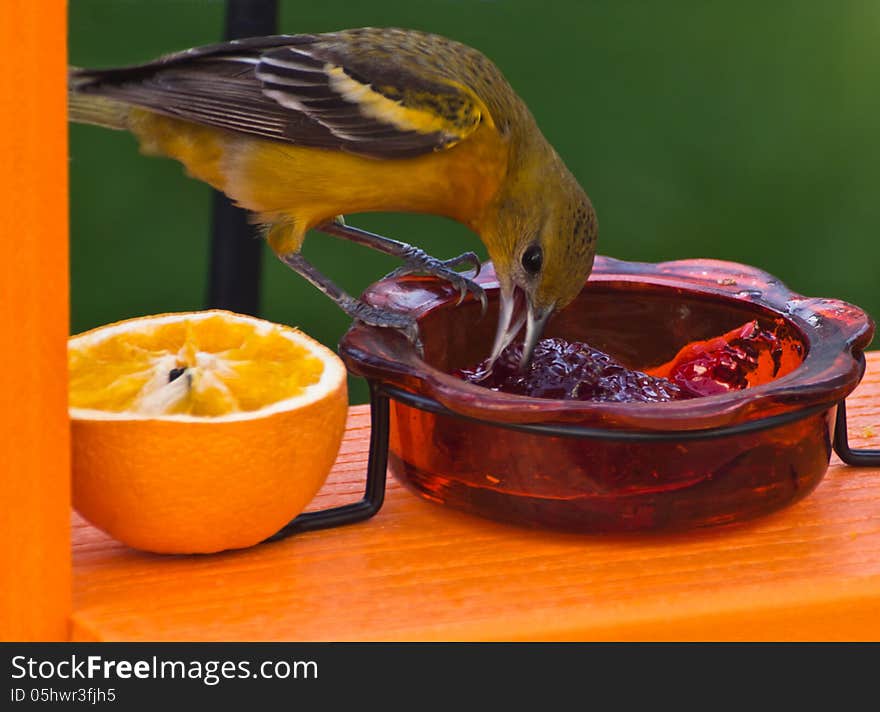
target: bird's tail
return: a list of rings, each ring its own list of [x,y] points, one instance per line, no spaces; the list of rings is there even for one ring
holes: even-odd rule
[[[94,79],[85,71],[71,66],[68,73],[68,115],[70,121],[96,125],[111,129],[124,130],[128,128],[129,105],[118,100],[85,91],[89,87],[93,85]]]

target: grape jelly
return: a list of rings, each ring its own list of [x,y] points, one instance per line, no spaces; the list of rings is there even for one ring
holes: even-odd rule
[[[460,369],[454,372],[460,378],[493,390],[532,397],[601,402],[633,402],[656,403],[718,394],[745,388],[761,379],[774,378],[779,374],[783,352],[782,339],[778,333],[785,326],[780,319],[773,328],[762,328],[756,319],[717,338],[691,343],[684,347],[673,360],[646,373],[628,368],[607,354],[581,342],[569,342],[559,337],[540,340],[527,367],[520,368],[522,345],[517,343],[507,347],[492,365],[488,359],[472,368]]]
[[[628,369],[608,355],[580,342],[569,342],[560,338],[549,338],[538,341],[531,360],[525,369],[520,368],[522,344],[512,344],[505,349],[491,367],[487,359],[472,369],[461,369],[454,374],[468,381],[495,390],[513,394],[544,398],[588,401],[643,402],[664,402],[690,396],[677,385],[664,378],[650,376],[642,372]]]

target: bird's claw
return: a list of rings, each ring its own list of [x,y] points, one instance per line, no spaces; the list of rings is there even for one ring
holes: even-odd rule
[[[367,325],[384,328],[390,328],[401,332],[409,342],[413,344],[419,355],[423,356],[423,345],[421,341],[418,323],[414,317],[401,312],[373,307],[359,302],[352,316],[356,320]]]
[[[469,265],[473,271],[472,279],[475,279],[480,273],[482,265],[478,256],[473,252],[466,252],[458,256],[441,262],[446,269],[454,270],[463,265]]]
[[[420,337],[420,333],[417,320],[410,317],[406,324],[400,327],[396,327],[407,339],[414,347],[420,357],[424,358],[424,348]]]
[[[487,297],[482,287],[473,280],[480,274],[481,264],[477,255],[471,251],[447,260],[441,260],[430,256],[420,250],[407,260],[405,264],[389,273],[385,278],[390,279],[413,274],[424,274],[435,276],[448,282],[458,289],[460,294],[457,305],[461,304],[470,292],[480,302],[482,315],[486,312],[488,305]],[[455,270],[464,265],[469,265],[473,270],[473,274],[469,276]]]

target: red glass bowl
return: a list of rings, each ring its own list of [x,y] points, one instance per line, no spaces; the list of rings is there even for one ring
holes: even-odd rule
[[[736,522],[774,511],[807,495],[821,480],[829,465],[835,407],[854,389],[864,374],[863,351],[873,336],[873,322],[860,308],[837,300],[808,298],[794,293],[768,273],[740,264],[710,260],[691,260],[654,264],[626,262],[599,257],[581,295],[549,323],[545,335],[586,342],[640,371],[668,361],[687,343],[712,338],[754,319],[768,328],[782,318],[789,337],[786,358],[796,360],[790,373],[742,391],[668,403],[600,403],[529,398],[492,391],[448,375],[455,369],[474,365],[487,355],[494,335],[499,287],[489,264],[478,279],[489,297],[489,311],[482,317],[479,303],[470,298],[457,306],[458,292],[436,279],[407,277],[375,283],[363,296],[369,304],[410,312],[418,318],[424,356],[398,332],[355,323],[343,338],[339,352],[351,372],[369,379],[374,389],[390,399],[389,467],[395,478],[426,499],[481,516],[531,526],[586,532],[680,529]]]

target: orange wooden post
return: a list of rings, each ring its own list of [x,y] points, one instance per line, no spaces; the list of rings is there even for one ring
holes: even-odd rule
[[[0,530],[0,640],[63,640],[68,638],[71,593],[69,429],[67,411],[68,260],[67,229],[66,5],[64,1],[4,0],[0,4],[0,46],[11,65],[0,73],[0,286]]]

